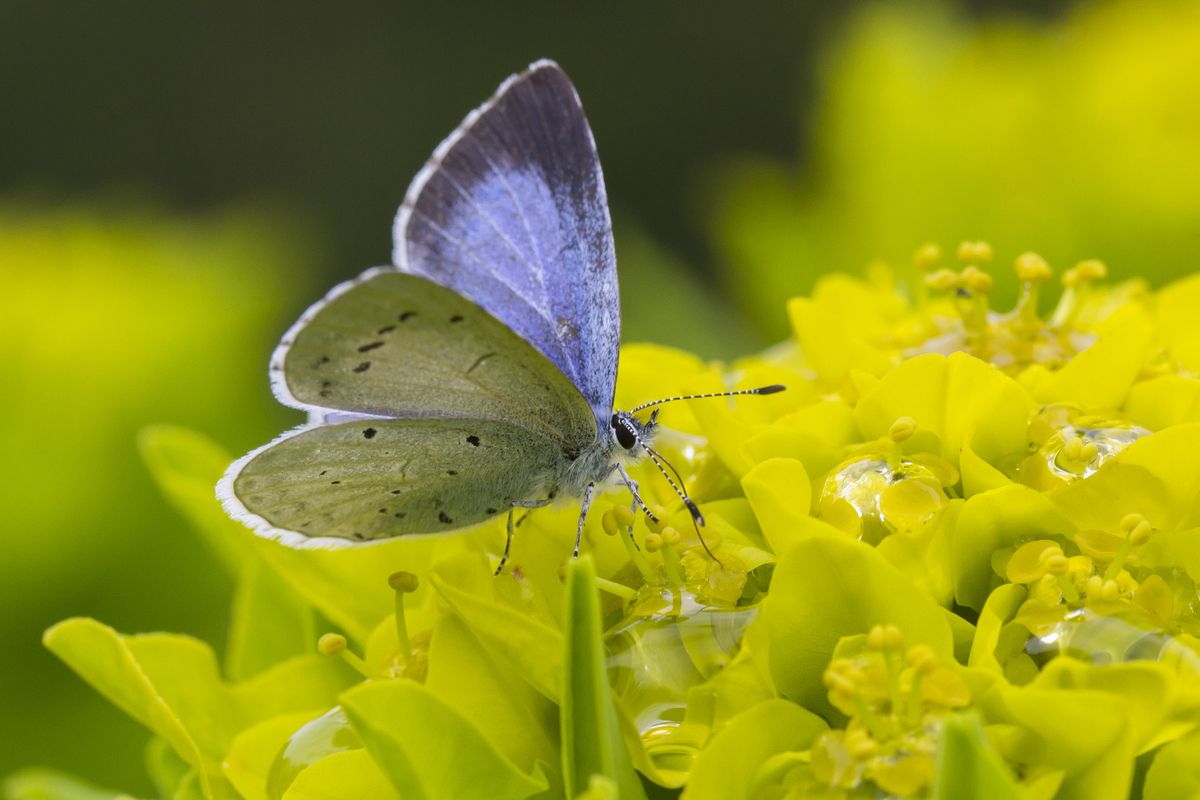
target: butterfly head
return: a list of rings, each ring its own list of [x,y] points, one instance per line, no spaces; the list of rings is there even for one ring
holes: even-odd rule
[[[623,411],[618,411],[613,414],[610,421],[610,431],[617,444],[626,451],[632,452],[641,447],[645,447],[648,441],[652,436],[657,423],[658,410],[656,409],[645,423],[640,421],[629,412]]]

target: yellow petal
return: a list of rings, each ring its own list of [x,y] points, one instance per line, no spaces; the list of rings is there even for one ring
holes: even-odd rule
[[[1186,422],[1200,421],[1200,380],[1176,375],[1164,375],[1134,384],[1124,407],[1125,414],[1134,422],[1152,431],[1159,431],[1168,427]]]
[[[1144,311],[1137,305],[1127,305],[1111,318],[1101,339],[1075,357],[1034,390],[1034,398],[1043,404],[1060,403],[1073,403],[1086,408],[1120,408],[1124,403],[1131,387],[1145,361],[1152,333],[1152,329]]]
[[[950,708],[965,707],[971,703],[971,692],[966,682],[956,670],[945,667],[940,667],[922,679],[921,688],[922,696],[926,701]]]
[[[794,298],[787,304],[794,335],[805,355],[809,366],[817,373],[819,382],[826,386],[835,386],[843,381],[852,369],[858,369],[873,375],[884,375],[894,364],[877,349],[866,343],[832,311],[805,298]]]
[[[1104,531],[1091,529],[1081,531],[1073,537],[1081,552],[1097,562],[1105,564],[1111,563],[1117,552],[1124,542],[1124,538]],[[1131,552],[1130,560],[1135,556]]]
[[[808,518],[812,489],[807,473],[800,462],[792,459],[771,459],[758,464],[742,478],[742,486],[761,527],[766,542],[777,555],[782,555],[791,541],[800,535],[801,520]]]
[[[1027,584],[1037,580],[1046,574],[1046,570],[1040,561],[1042,554],[1049,550],[1062,548],[1057,542],[1050,540],[1036,540],[1025,544],[1016,550],[1006,566],[1006,577],[1012,583]]]
[[[933,777],[934,767],[932,758],[924,754],[913,754],[905,757],[893,764],[881,764],[875,767],[874,781],[881,789],[896,796],[905,797],[916,793],[929,784]]]
[[[1165,580],[1156,574],[1152,574],[1144,581],[1134,594],[1132,602],[1161,624],[1166,624],[1171,618],[1174,608],[1174,593]]]

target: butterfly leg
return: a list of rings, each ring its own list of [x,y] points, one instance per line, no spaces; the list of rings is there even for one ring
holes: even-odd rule
[[[500,575],[504,568],[509,557],[514,531],[514,510],[511,506],[508,513],[507,526],[507,534],[505,550],[494,573],[494,577]]]
[[[657,522],[658,518],[650,510],[642,500],[638,491],[640,485],[629,476],[623,465],[616,463],[614,465],[631,493],[633,500],[633,504],[630,509],[635,511],[639,505],[648,518],[653,522]]]
[[[589,483],[584,492],[581,503],[582,507],[581,513],[579,519],[573,557],[578,558],[580,543],[585,520],[591,505],[595,483]]]

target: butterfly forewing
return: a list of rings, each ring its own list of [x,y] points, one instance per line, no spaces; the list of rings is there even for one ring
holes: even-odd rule
[[[596,424],[585,400],[567,378],[530,345],[481,308],[449,290],[420,277],[387,269],[371,271],[333,291],[290,331],[273,359],[272,368],[277,370],[276,388],[284,401],[305,407],[402,418],[458,418],[505,421],[555,441],[568,454],[585,446],[596,438]]]
[[[357,543],[398,536],[443,533],[480,523],[511,507],[511,502],[539,495],[538,476],[547,474],[561,454],[551,440],[509,423],[487,420],[381,419],[308,428],[288,435],[242,460],[231,473],[234,515],[253,523],[260,534],[276,536],[291,545]],[[516,460],[529,468],[511,469]]]
[[[401,270],[425,276],[473,300],[536,347],[576,385],[602,423],[611,415],[620,333],[619,297],[611,228],[604,183],[591,131],[571,82],[555,64],[542,61],[504,84],[490,102],[475,112],[442,144],[411,186],[396,221],[395,263]]]

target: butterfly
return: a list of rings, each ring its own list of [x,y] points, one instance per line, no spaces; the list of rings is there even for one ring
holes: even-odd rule
[[[516,509],[540,508],[561,497],[581,503],[574,555],[596,487],[625,484],[634,504],[653,519],[626,467],[650,457],[702,527],[703,518],[680,481],[673,481],[653,444],[658,408],[644,422],[633,415],[673,397],[625,411],[613,411],[620,336],[618,284],[610,215],[594,140],[575,88],[557,64],[544,60],[509,78],[442,143],[411,184],[395,220],[393,266],[373,268],[333,288],[288,330],[269,360],[272,392],[284,404],[310,412],[310,422],[237,460],[216,487],[227,513],[260,534],[296,548],[333,548],[401,537],[452,532],[508,514],[508,542],[497,573],[509,556]],[[785,387],[773,386],[725,394],[769,394]]]

